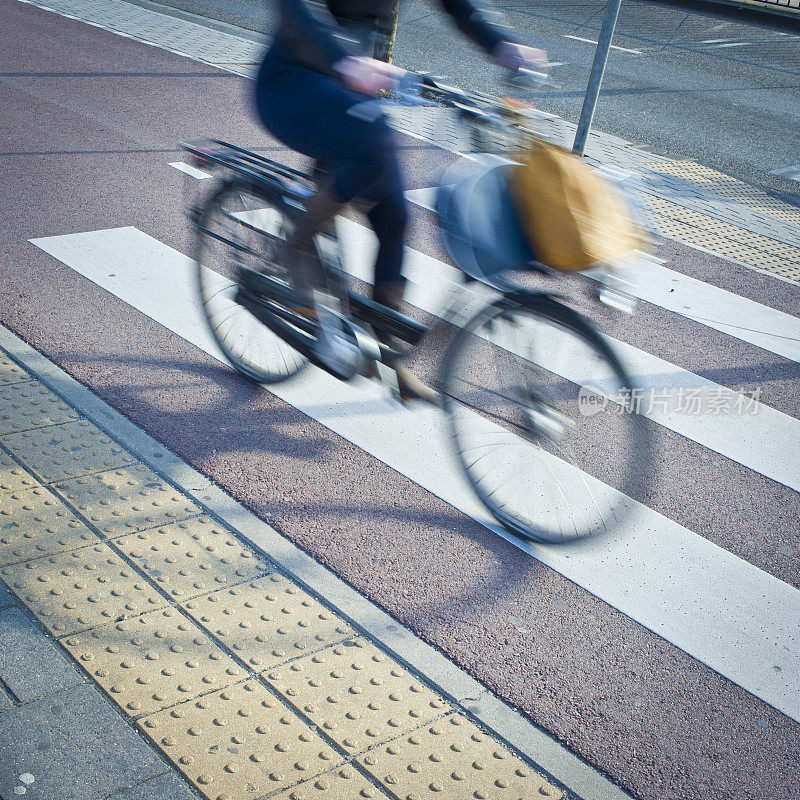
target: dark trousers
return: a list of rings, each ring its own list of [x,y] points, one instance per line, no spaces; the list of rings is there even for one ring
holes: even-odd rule
[[[380,242],[375,267],[375,282],[397,282],[403,280],[401,273],[404,234],[407,218],[402,178],[396,153],[393,134],[382,115],[372,120],[361,118],[356,107],[368,100],[366,96],[348,90],[324,74],[267,54],[261,66],[255,89],[256,104],[261,120],[272,135],[290,148],[322,162],[332,175],[333,191],[345,203],[357,198],[372,205],[367,217]]]

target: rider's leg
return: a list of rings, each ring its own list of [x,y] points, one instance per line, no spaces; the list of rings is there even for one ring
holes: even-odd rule
[[[368,214],[368,219],[379,240],[379,251],[376,259],[373,298],[377,302],[399,312],[404,297],[406,282],[401,273],[404,233],[407,220],[406,204],[401,184],[399,190],[390,194],[372,208]],[[436,405],[440,403],[438,395],[413,374],[403,362],[401,358],[397,358],[391,365],[397,376],[398,390],[402,400],[407,401],[418,400]],[[383,343],[391,347],[393,343],[390,336],[379,336]]]
[[[402,180],[396,153],[393,134],[383,117],[352,113],[354,108],[368,99],[346,89],[320,73],[276,59],[268,55],[263,63],[256,86],[256,104],[263,122],[274,136],[293,149],[326,163],[331,169],[332,181],[328,188],[329,195],[322,194],[310,203],[311,213],[297,236],[306,253],[315,233],[334,212],[335,201],[348,202],[357,197],[373,205],[369,218],[379,240],[379,253],[376,265],[376,280],[379,284],[402,283],[401,267],[406,216]],[[398,381],[402,397],[432,400],[434,395],[411,376],[402,364],[397,363]],[[390,297],[384,292],[383,299],[394,308],[399,307],[402,296],[398,288]]]
[[[313,290],[320,285],[321,277],[317,256],[314,245],[314,236],[334,217],[344,203],[330,180],[326,180],[319,184],[316,193],[306,201],[304,213],[297,215],[295,227],[287,238],[282,257],[289,267],[294,287],[300,297],[300,310],[313,315]]]

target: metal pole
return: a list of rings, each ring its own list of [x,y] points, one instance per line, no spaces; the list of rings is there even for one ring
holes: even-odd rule
[[[398,23],[399,7],[399,0],[395,0],[391,12],[385,16],[379,19],[376,39],[374,45],[373,58],[390,63],[392,63],[394,46]]]
[[[591,73],[573,146],[573,152],[583,156],[596,105],[620,6],[622,0],[608,0],[607,7],[596,50]]]

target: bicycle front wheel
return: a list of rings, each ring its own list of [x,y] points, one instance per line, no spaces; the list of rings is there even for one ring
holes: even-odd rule
[[[626,520],[646,488],[650,459],[650,424],[636,409],[634,386],[606,341],[580,315],[547,297],[535,297],[523,306],[503,301],[478,313],[457,337],[446,356],[443,372],[444,402],[455,452],[469,483],[491,514],[510,531],[532,541],[557,543],[613,530]]]
[[[213,337],[227,360],[241,373],[258,383],[273,384],[295,376],[306,364],[307,360],[234,300],[237,290],[237,273],[242,267],[269,274],[288,284],[288,275],[280,263],[278,248],[288,228],[288,223],[278,205],[250,186],[229,181],[223,183],[210,197],[198,219],[195,258],[196,277],[202,309]]]

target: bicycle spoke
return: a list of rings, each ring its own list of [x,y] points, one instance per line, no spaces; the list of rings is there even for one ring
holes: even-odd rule
[[[221,186],[210,199],[199,224],[196,274],[202,306],[214,337],[223,353],[234,366],[250,378],[265,383],[286,379],[305,366],[306,360],[234,300],[238,285],[232,279],[243,266],[270,273],[275,266],[273,254],[280,230],[284,225],[281,214],[248,189],[229,184]],[[283,279],[283,268],[278,268],[278,278]]]

